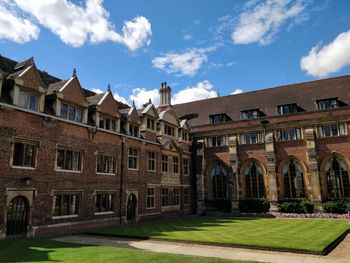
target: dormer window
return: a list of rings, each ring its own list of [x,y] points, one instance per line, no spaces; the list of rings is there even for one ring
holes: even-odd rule
[[[182,140],[187,141],[189,141],[189,136],[188,132],[184,131],[182,131]]]
[[[27,92],[20,91],[19,95],[18,106],[23,108],[35,111],[37,111],[38,105],[38,96],[32,94]]]
[[[297,104],[295,103],[291,104],[289,104],[281,105],[277,106],[278,112],[281,115],[285,115],[289,114],[296,113],[299,111],[298,108]]]
[[[82,123],[83,117],[83,110],[79,108],[69,105],[62,103],[61,106],[60,117],[71,121],[75,121],[81,123]]]
[[[99,117],[99,128],[105,129],[107,130],[116,131],[116,120],[108,116],[100,114]]]
[[[221,113],[221,114],[210,115],[210,123],[214,124],[216,123],[220,123],[228,121],[229,121],[233,120],[225,113]]]
[[[150,118],[147,118],[147,129],[151,130],[155,130],[155,120]]]
[[[316,101],[318,109],[318,110],[333,109],[338,108],[340,105],[338,98],[330,98],[328,99],[318,100]]]
[[[171,136],[174,136],[175,132],[175,128],[169,125],[165,124],[164,125],[164,134]]]
[[[138,137],[139,131],[139,127],[136,125],[129,124],[129,135],[134,137]]]
[[[253,110],[249,110],[241,111],[241,118],[242,120],[253,119],[264,116],[264,115],[261,110],[257,109],[251,109]]]

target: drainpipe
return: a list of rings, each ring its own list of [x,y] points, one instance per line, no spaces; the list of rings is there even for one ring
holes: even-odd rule
[[[120,185],[119,202],[119,206],[120,222],[120,226],[122,223],[122,206],[123,190],[123,186],[124,168],[124,155],[125,141],[125,137],[122,137],[121,148],[121,166],[120,177]]]
[[[180,172],[180,186],[181,184],[180,191],[180,207],[181,215],[182,217],[184,213],[183,192],[183,155],[184,154],[180,153],[179,164]]]

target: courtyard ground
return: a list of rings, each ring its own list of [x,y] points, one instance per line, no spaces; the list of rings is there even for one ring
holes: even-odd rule
[[[149,262],[156,263],[228,263],[238,263],[242,261],[222,259],[210,257],[204,257],[180,255],[164,253],[158,253],[140,250],[131,249],[126,246],[122,247],[113,247],[107,244],[103,246],[92,245],[81,243],[71,243],[40,239],[10,239],[10,240],[0,240],[0,262],[5,263],[15,262],[38,263],[54,262],[77,263],[107,263],[111,262],[126,263],[145,263]],[[252,261],[246,261],[245,263],[252,263]],[[82,237],[80,241],[85,240]]]
[[[188,217],[190,218],[171,219],[147,222],[133,225],[126,225],[121,227],[105,228],[87,232],[87,233],[108,236],[146,238],[144,239],[170,240],[192,242],[203,244],[215,244],[219,245],[255,248],[261,248],[314,253],[323,253],[333,242],[350,229],[350,223],[346,220],[322,219],[282,219],[260,218],[234,218]]]

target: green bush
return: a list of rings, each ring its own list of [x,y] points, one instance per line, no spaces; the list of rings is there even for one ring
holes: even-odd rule
[[[324,212],[331,213],[343,214],[347,212],[347,203],[350,202],[344,199],[340,199],[338,200],[332,200],[326,201],[322,203],[322,208]]]
[[[301,203],[302,208],[305,213],[307,213],[311,214],[315,211],[314,210],[315,205],[308,199],[303,199]]]
[[[301,200],[290,200],[282,201],[278,206],[278,208],[279,212],[286,213],[313,213],[314,211],[314,204],[308,199],[303,199]]]
[[[264,199],[244,199],[239,201],[239,208],[240,212],[249,213],[266,213],[268,212],[270,208],[270,204],[268,200]]]

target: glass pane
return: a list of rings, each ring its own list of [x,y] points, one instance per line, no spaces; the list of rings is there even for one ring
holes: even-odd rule
[[[77,113],[76,120],[77,122],[82,123],[83,117],[83,111],[81,109],[77,109]]]
[[[37,111],[37,105],[38,97],[34,95],[30,95],[30,104],[29,106],[30,110]]]
[[[64,169],[68,170],[72,170],[73,166],[73,151],[69,150],[66,150],[65,162],[65,166]]]
[[[65,104],[61,104],[61,108],[60,117],[63,118],[67,118],[67,105]]]
[[[29,96],[30,95],[26,92],[21,92],[20,91],[19,96],[18,106],[24,108],[28,108]]]
[[[71,106],[68,106],[68,119],[72,121],[76,120],[75,119],[75,108]]]
[[[24,150],[24,144],[20,143],[15,143],[14,146],[13,164],[13,165],[18,166],[23,166]]]
[[[63,150],[58,150],[57,153],[57,168],[60,169],[64,169],[64,159],[65,151]]]
[[[35,146],[33,145],[27,144],[25,148],[24,165],[25,166],[30,167],[34,167],[35,165]]]

